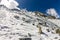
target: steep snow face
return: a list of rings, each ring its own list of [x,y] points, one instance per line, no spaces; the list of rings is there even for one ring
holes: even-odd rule
[[[60,19],[50,19],[48,20],[59,26],[60,28]]]
[[[55,24],[54,23],[56,23],[54,22],[55,21],[55,19],[53,19],[53,22],[52,19],[48,19],[48,18],[44,17],[43,16],[37,15],[38,13],[37,14],[35,12],[28,12],[27,10],[23,9],[23,10],[19,10],[18,12],[17,10],[9,10],[9,9],[2,7],[0,8],[0,38],[1,40],[20,40],[21,38],[31,38],[31,40],[60,40],[60,36],[59,35],[60,33],[56,32],[57,29],[59,29],[58,31],[60,30],[59,28],[60,28],[59,25],[57,23]],[[57,21],[57,19],[56,20]],[[58,22],[59,22],[59,21]],[[56,24],[57,24],[57,25]],[[58,25],[58,26],[57,25]]]
[[[11,12],[13,11],[8,11],[4,9],[3,11],[1,8],[0,13],[0,39],[3,40],[18,40],[18,38],[28,37],[27,38],[30,36],[28,34],[32,35],[33,37],[33,35],[36,36],[38,35],[38,29],[35,25],[34,27],[31,23],[28,23],[31,21],[28,15],[27,15],[23,13],[19,13],[21,12],[17,13],[13,12],[15,11]],[[28,17],[27,18],[27,16],[28,16]],[[25,23],[25,21],[26,21],[26,22]],[[9,38],[10,37],[12,38]]]

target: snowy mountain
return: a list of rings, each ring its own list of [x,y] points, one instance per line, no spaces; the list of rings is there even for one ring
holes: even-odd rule
[[[9,9],[6,7],[2,5],[0,5],[0,40],[60,40],[60,20],[55,18],[56,17],[50,16],[46,16],[46,15],[42,13],[37,11],[33,12],[30,12],[25,9],[17,10],[19,9]],[[25,39],[23,38],[27,38],[27,39]],[[28,38],[32,38],[30,39],[28,39]]]

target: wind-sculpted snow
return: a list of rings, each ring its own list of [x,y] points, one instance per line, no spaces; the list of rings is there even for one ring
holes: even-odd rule
[[[37,12],[37,16],[35,12],[30,12],[22,10],[16,11],[18,10],[11,10],[5,7],[2,7],[1,5],[0,10],[0,40],[21,40],[19,39],[24,40],[60,40],[60,35],[59,37],[60,33],[60,30],[59,28],[60,28],[59,25],[54,24],[54,22],[50,19],[49,21],[49,18],[43,16],[45,15],[41,14],[41,16],[39,13],[39,16]],[[58,33],[57,31],[57,29],[59,29],[58,31],[59,31]],[[55,20],[55,19],[54,18],[54,20]],[[25,39],[26,38],[28,39]],[[30,38],[32,39],[29,39]]]
[[[21,10],[16,6],[19,6],[18,2],[17,2],[14,0],[0,0],[0,5],[3,5],[10,9],[18,9]]]

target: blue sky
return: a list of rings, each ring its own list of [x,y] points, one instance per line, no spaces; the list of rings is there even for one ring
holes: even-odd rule
[[[19,7],[21,8],[25,8],[30,11],[39,11],[45,13],[47,9],[52,8],[56,9],[57,12],[60,13],[60,0],[18,0],[16,1],[20,4]],[[60,15],[60,14],[59,13],[59,15]]]

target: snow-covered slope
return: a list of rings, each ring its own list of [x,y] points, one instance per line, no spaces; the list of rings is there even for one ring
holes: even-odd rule
[[[50,21],[59,26],[60,26],[60,19],[49,19],[49,21]]]
[[[59,28],[60,28],[59,26],[60,24],[58,26],[58,24],[60,21],[60,20],[58,21],[58,19],[53,19],[53,20],[46,17],[44,17],[44,15],[40,13],[30,12],[28,12],[28,11],[24,9],[22,10],[23,9],[19,10],[12,10],[11,8],[11,10],[7,8],[4,6],[0,6],[0,40],[20,40],[20,38],[27,38],[31,38],[31,40],[60,40],[60,36],[59,35],[60,33],[56,32],[57,28],[58,29],[60,30]],[[56,22],[57,20],[58,22]],[[28,40],[29,40],[30,39],[28,39]]]

